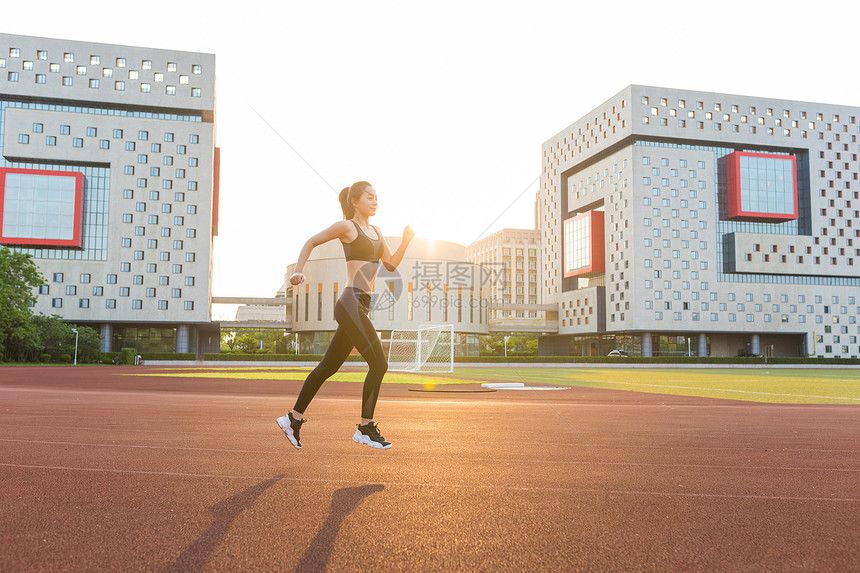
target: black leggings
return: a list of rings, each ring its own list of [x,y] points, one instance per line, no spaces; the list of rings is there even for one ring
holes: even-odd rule
[[[311,401],[325,381],[337,372],[355,346],[369,366],[363,389],[362,418],[372,419],[379,393],[382,379],[388,368],[387,360],[375,329],[368,317],[370,301],[370,295],[354,287],[347,287],[342,294],[335,305],[334,314],[338,327],[321,362],[307,377],[299,394],[294,409],[303,414]]]

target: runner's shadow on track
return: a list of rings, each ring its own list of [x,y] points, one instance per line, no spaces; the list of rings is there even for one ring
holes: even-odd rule
[[[331,511],[317,534],[294,569],[294,573],[325,571],[335,543],[337,536],[345,518],[359,506],[365,498],[384,489],[382,483],[362,486],[343,488],[334,491],[332,497]]]
[[[205,567],[211,556],[235,521],[243,511],[249,507],[268,489],[286,476],[280,475],[264,481],[218,503],[208,508],[215,518],[207,529],[199,536],[197,540],[184,550],[175,561],[166,567],[165,572],[179,572],[200,571]]]

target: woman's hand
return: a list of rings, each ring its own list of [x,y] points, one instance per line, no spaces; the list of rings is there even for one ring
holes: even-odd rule
[[[301,273],[295,273],[290,277],[289,281],[292,285],[296,286],[304,282],[305,280],[305,276]]]
[[[405,242],[409,242],[414,238],[415,234],[411,227],[412,226],[407,225],[404,230],[403,233],[403,241]]]

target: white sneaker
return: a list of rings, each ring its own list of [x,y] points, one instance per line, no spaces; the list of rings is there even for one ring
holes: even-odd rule
[[[362,425],[359,424],[353,437],[353,441],[360,444],[364,444],[379,449],[388,449],[392,447],[391,443],[387,441],[380,435],[377,424],[374,422],[369,422],[368,424]]]
[[[278,418],[277,417],[276,422],[293,446],[297,449],[301,449],[300,439],[299,434],[301,425],[308,421],[305,419],[297,420],[292,417],[291,412],[286,415]]]

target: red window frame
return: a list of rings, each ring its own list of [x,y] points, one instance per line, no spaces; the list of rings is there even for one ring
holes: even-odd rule
[[[727,180],[727,216],[729,220],[776,223],[789,221],[798,219],[797,176],[796,156],[788,155],[748,152],[737,151],[726,156]],[[742,208],[741,197],[741,178],[740,157],[760,157],[791,161],[792,165],[793,187],[793,214],[744,211]]]
[[[586,217],[590,217],[590,266],[563,273],[565,278],[590,274],[601,273],[605,272],[605,265],[604,212],[592,210],[569,218],[564,221],[562,226],[563,232],[568,222]]]
[[[35,246],[61,246],[82,248],[82,216],[83,194],[83,173],[66,171],[22,169],[16,168],[0,168],[0,244],[24,246],[30,245]],[[26,174],[44,176],[71,177],[75,179],[74,223],[72,239],[43,239],[15,237],[5,237],[3,227],[3,216],[5,205],[5,189],[6,177],[7,173]]]

